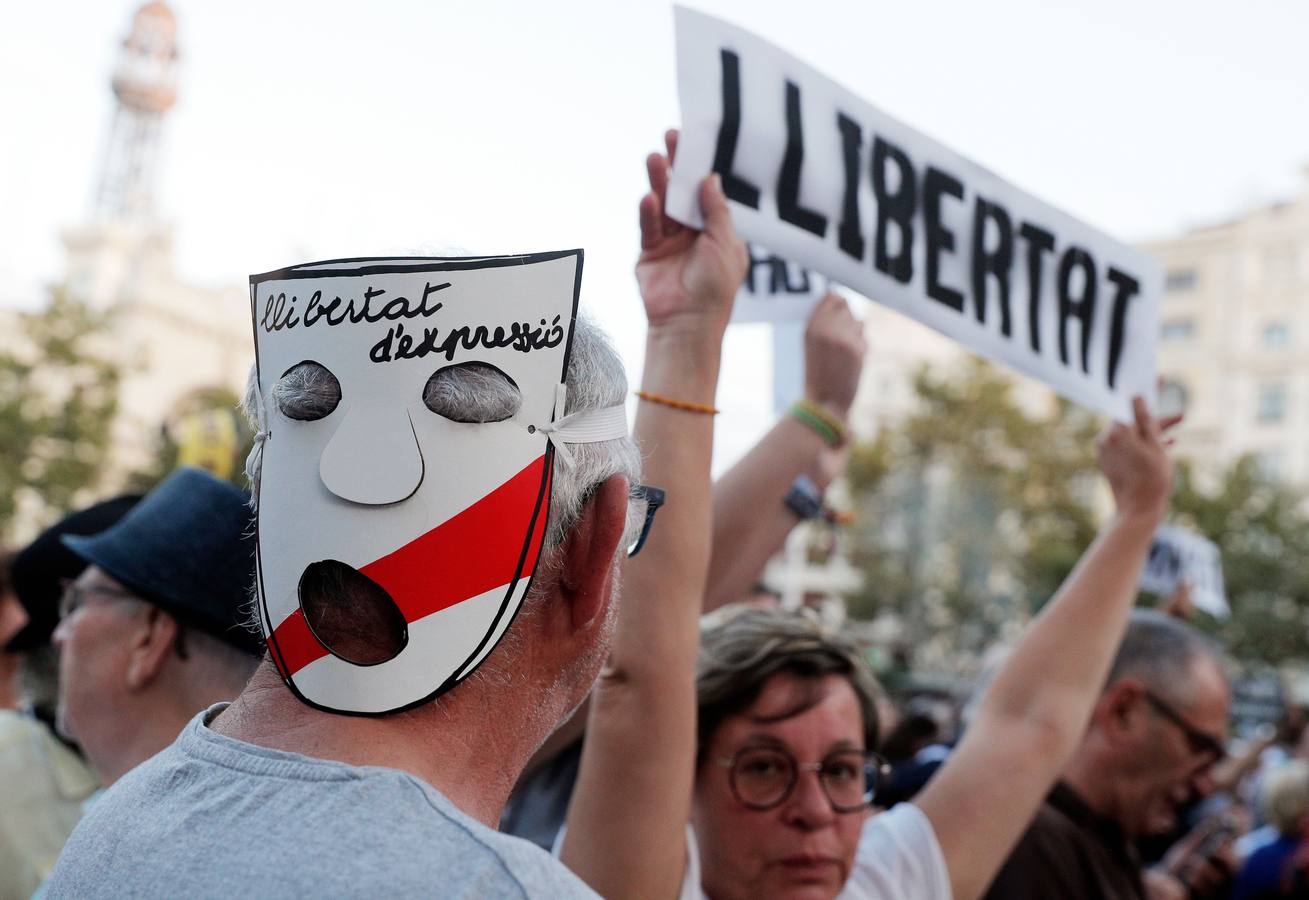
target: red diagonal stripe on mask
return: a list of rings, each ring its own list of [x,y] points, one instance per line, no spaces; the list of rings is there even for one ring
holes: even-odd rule
[[[411,542],[359,570],[387,591],[410,623],[511,582],[518,571],[524,546],[512,537],[526,532],[541,494],[541,478],[545,457],[539,458],[481,500]],[[277,627],[269,640],[278,669],[285,678],[329,653],[310,631],[299,607]],[[525,576],[534,570],[547,518],[544,502],[532,529],[521,571]],[[543,490],[549,495],[549,478]]]

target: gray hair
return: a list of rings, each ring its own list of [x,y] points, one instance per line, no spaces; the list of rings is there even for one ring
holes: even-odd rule
[[[550,509],[544,546],[548,552],[561,545],[580,517],[583,506],[597,486],[616,473],[625,476],[632,488],[640,481],[641,456],[631,435],[621,439],[570,445],[575,464],[571,467],[557,459],[553,472]],[[496,422],[511,416],[521,403],[521,393],[513,382],[486,364],[471,363],[447,367],[434,375],[424,388],[424,400],[430,409],[458,422]],[[565,414],[622,405],[627,397],[627,380],[622,362],[606,335],[588,318],[580,315],[575,322],[566,380],[567,392]],[[340,384],[323,366],[303,365],[293,368],[273,386],[271,399],[291,418],[314,419],[330,413],[340,400]],[[262,430],[257,373],[252,366],[241,408],[255,428]],[[253,496],[257,496],[262,462],[262,441],[257,440],[245,464]],[[630,502],[623,548],[641,527],[644,510]]]
[[[1284,836],[1298,836],[1302,821],[1309,812],[1309,762],[1296,759],[1285,763],[1268,774],[1261,789],[1260,801],[1267,820]]]
[[[1153,689],[1164,692],[1182,702],[1190,702],[1193,667],[1196,661],[1203,658],[1211,660],[1221,671],[1221,657],[1217,649],[1196,629],[1157,610],[1139,609],[1132,612],[1127,628],[1108,675],[1107,685],[1129,676],[1138,677]]]
[[[825,629],[815,618],[805,613],[752,607],[724,608],[707,617],[701,632],[701,644],[696,676],[698,716],[698,757],[702,759],[718,727],[727,717],[747,712],[757,700],[767,679],[783,671],[813,682],[831,673],[845,677],[854,691],[862,714],[861,729],[868,749],[877,747],[879,726],[876,703],[879,687],[858,646],[847,638]],[[822,699],[813,691],[777,718],[782,720],[803,713]]]

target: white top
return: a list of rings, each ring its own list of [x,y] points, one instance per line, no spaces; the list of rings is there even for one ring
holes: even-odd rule
[[[917,807],[910,803],[901,803],[889,811],[872,817],[864,824],[851,873],[837,900],[951,900],[949,877],[942,852],[929,820]],[[678,900],[708,900],[700,885],[701,875],[696,839],[688,825],[688,847],[687,866]]]

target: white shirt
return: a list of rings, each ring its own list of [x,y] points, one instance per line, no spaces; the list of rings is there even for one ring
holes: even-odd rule
[[[849,878],[838,896],[838,900],[951,900],[949,876],[941,849],[929,820],[917,807],[910,803],[901,803],[889,811],[872,817],[864,825]],[[700,885],[701,875],[696,839],[688,825],[688,849],[687,864],[679,900],[708,900]]]

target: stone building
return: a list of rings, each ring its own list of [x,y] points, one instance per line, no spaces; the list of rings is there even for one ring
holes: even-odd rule
[[[1179,431],[1178,452],[1212,471],[1249,452],[1267,473],[1301,485],[1309,483],[1309,171],[1307,167],[1305,189],[1294,199],[1250,211],[1227,222],[1190,231],[1178,237],[1144,245],[1166,268],[1166,287],[1160,314],[1159,371],[1163,380],[1160,403],[1167,409],[1184,409],[1188,417]]]
[[[59,289],[111,315],[107,345],[122,368],[119,407],[103,488],[112,488],[129,472],[148,467],[158,446],[161,427],[173,426],[182,412],[194,412],[196,398],[217,391],[239,393],[253,357],[247,289],[239,283],[219,290],[188,284],[174,269],[171,228],[157,216],[153,191],[166,116],[177,100],[178,25],[171,9],[161,0],[150,0],[137,9],[120,50],[111,83],[115,105],[89,221],[65,231],[66,265]],[[201,441],[231,442],[235,435],[220,415],[197,433]]]

